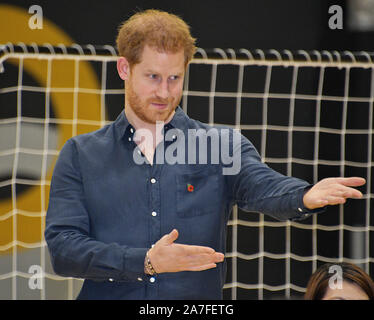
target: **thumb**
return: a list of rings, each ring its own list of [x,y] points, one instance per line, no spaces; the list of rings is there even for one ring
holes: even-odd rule
[[[171,244],[178,238],[179,234],[177,230],[178,229],[173,229],[170,233],[166,235],[165,239],[166,241],[166,245],[170,245]]]

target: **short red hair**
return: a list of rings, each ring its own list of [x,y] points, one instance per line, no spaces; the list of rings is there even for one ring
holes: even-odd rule
[[[168,52],[175,53],[184,49],[185,61],[185,66],[189,63],[196,51],[195,40],[191,35],[189,27],[182,19],[175,15],[163,11],[155,10],[147,10],[133,15],[120,26],[116,41],[119,54],[127,59],[130,65],[139,64],[145,45],[155,48],[162,52]]]

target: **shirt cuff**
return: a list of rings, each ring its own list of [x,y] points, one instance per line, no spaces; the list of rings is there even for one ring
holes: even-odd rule
[[[297,203],[298,203],[297,208],[297,216],[292,219],[290,219],[294,221],[301,220],[305,219],[314,214],[322,213],[322,212],[326,211],[326,207],[324,207],[313,209],[309,209],[305,207],[303,202],[303,198],[305,194],[313,185],[307,185],[307,186],[300,190]]]
[[[144,264],[146,253],[148,250],[148,248],[129,248],[128,250],[127,248],[124,258],[124,276],[125,278],[137,281],[143,281],[139,279],[143,279],[145,275],[144,272]]]

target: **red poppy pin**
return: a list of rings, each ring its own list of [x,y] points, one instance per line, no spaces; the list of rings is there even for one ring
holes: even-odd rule
[[[187,184],[187,188],[188,192],[193,192],[194,190],[194,186],[190,184]]]

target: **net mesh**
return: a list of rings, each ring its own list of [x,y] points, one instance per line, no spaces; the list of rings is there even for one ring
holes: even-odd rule
[[[372,171],[373,108],[374,90],[372,54],[367,52],[304,52],[218,49],[210,50],[199,49],[187,71],[181,105],[190,117],[211,124],[222,124],[239,129],[257,148],[264,162],[279,172],[304,179],[311,183],[330,176],[360,176],[366,178],[367,184],[360,189],[365,196],[361,200],[350,200],[344,205],[329,207],[325,213],[297,222],[280,222],[261,214],[244,212],[235,206],[228,227],[227,252],[228,273],[224,291],[224,299],[287,299],[301,298],[311,273],[322,263],[345,261],[356,263],[373,276],[374,249],[370,244],[374,223],[370,215],[373,200]],[[63,46],[7,45],[1,47],[0,68],[0,229],[0,299],[74,299],[79,291],[82,280],[59,277],[53,272],[43,234],[52,171],[60,149],[67,139],[75,135],[95,130],[113,121],[123,109],[123,83],[116,74],[116,51],[110,46],[99,47],[74,45],[68,48]]]

